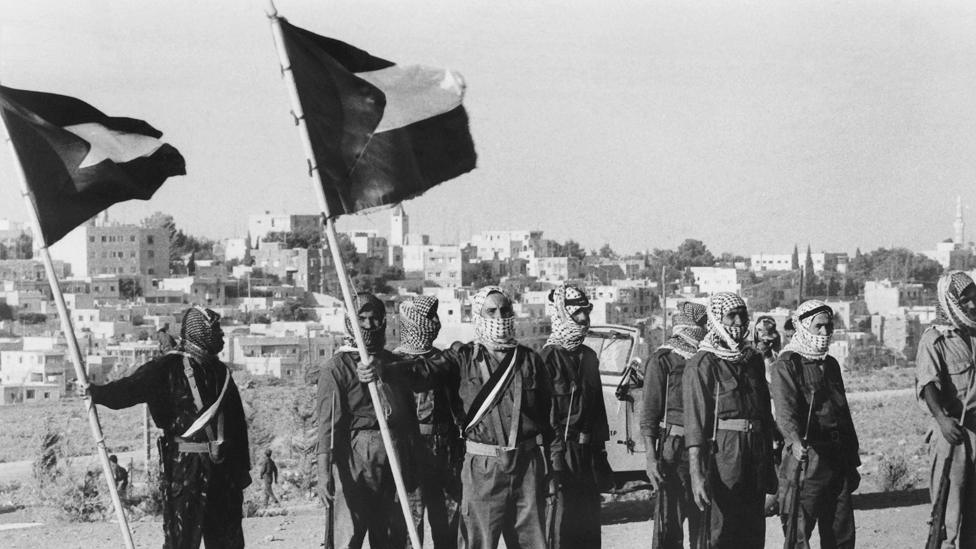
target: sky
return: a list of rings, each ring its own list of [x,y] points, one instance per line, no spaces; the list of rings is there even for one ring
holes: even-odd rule
[[[901,1],[689,2],[635,0],[614,1],[278,0],[277,9],[294,24],[350,43],[393,62],[455,68],[467,80],[467,105],[479,168],[404,204],[413,232],[429,233],[438,242],[460,242],[478,230],[541,229],[549,239],[574,239],[592,250],[608,242],[618,253],[674,247],[687,237],[701,239],[714,253],[789,253],[795,244],[829,252],[896,246],[925,250],[951,235],[957,195],[967,204],[968,240],[976,227],[976,5],[970,2]],[[173,214],[178,228],[214,239],[244,235],[249,212],[316,213],[316,205],[261,0],[184,1],[0,0],[0,83],[80,97],[110,115],[144,118],[186,157],[188,175],[168,180],[150,202],[130,202],[110,208],[111,219],[135,222],[157,210]],[[0,154],[0,218],[26,220],[9,153]],[[338,228],[390,230],[388,211],[342,218]]]

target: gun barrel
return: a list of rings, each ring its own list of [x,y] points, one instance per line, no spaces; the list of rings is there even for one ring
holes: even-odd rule
[[[926,545],[926,549],[939,549],[945,536],[944,527],[945,516],[948,499],[950,475],[953,455],[951,446],[950,451],[945,460],[941,473],[939,488],[933,504],[929,532]]]

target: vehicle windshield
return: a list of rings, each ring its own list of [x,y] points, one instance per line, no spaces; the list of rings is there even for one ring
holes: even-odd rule
[[[601,373],[612,374],[621,374],[628,364],[634,342],[630,334],[610,329],[606,330],[591,330],[583,343],[594,350],[599,358]]]

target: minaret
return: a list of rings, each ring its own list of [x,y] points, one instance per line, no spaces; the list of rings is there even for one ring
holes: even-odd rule
[[[957,247],[961,247],[965,245],[965,223],[963,219],[963,208],[961,200],[961,196],[957,196],[956,218],[953,224],[954,230],[954,237],[953,239],[954,243]]]
[[[406,236],[409,230],[408,217],[401,204],[397,204],[393,210],[391,216],[391,221],[390,246],[401,246],[405,245]]]

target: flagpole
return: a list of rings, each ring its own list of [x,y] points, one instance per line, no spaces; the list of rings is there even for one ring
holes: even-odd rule
[[[366,350],[365,342],[359,324],[347,273],[340,253],[338,240],[333,220],[330,215],[320,173],[316,164],[310,139],[304,117],[304,113],[291,69],[291,63],[285,46],[277,11],[273,0],[268,0],[266,13],[270,20],[283,77],[286,82],[293,112],[310,169],[313,184],[322,214],[325,220],[325,230],[358,351],[362,362],[367,365],[371,360]],[[403,514],[412,546],[417,549],[422,547],[413,519],[401,470],[376,382],[369,382],[368,387],[383,441],[389,460]]]
[[[4,123],[7,142],[13,156],[15,168],[18,174],[21,191],[32,225],[33,233],[42,243],[39,249],[64,333],[77,379],[77,383],[85,390],[83,400],[85,405],[92,434],[95,440],[97,451],[126,548],[134,549],[134,545],[126,517],[113,475],[103,434],[96,409],[88,390],[89,384],[72,324],[54,268],[47,243],[44,238],[34,200],[33,194],[30,189],[18,154],[13,145],[9,130]]]

